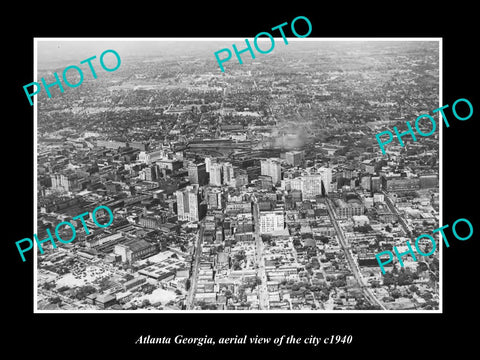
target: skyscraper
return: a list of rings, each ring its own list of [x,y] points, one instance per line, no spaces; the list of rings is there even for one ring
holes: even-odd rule
[[[372,194],[376,192],[380,192],[382,189],[382,182],[381,177],[377,176],[375,176],[371,178],[371,190]]]
[[[210,171],[210,167],[212,163],[212,158],[210,157],[205,157],[206,172],[209,173]]]
[[[185,189],[176,191],[177,205],[177,214],[178,220],[183,221],[198,221],[202,219],[205,215],[205,205],[201,204],[201,200],[200,196],[198,192],[198,185],[189,185]]]
[[[302,151],[290,151],[285,153],[285,160],[288,164],[293,166],[296,167],[302,165],[304,160],[304,152]]]
[[[54,189],[58,191],[62,191],[67,192],[76,190],[80,189],[79,181],[78,177],[75,173],[71,172],[67,172],[65,173],[57,173],[50,175],[52,185],[52,189]]]
[[[273,159],[267,159],[265,160],[261,160],[261,175],[266,175],[271,177],[274,184],[277,184],[281,179],[281,166],[279,162]]]
[[[361,179],[361,184],[362,188],[366,190],[370,190],[371,188],[371,176],[367,176],[362,176]]]
[[[323,178],[321,174],[314,174],[310,175],[306,175],[303,179],[302,186],[302,194],[304,199],[313,199],[318,195],[322,195],[322,182]],[[327,192],[326,187],[325,190]]]
[[[330,168],[321,167],[323,168],[316,169],[297,178],[287,179],[284,180],[285,188],[292,191],[295,190],[300,190],[304,199],[314,199],[318,195],[324,195],[329,193],[331,184],[332,173]]]
[[[322,176],[322,180],[325,188],[325,192],[328,193],[330,192],[331,185],[332,179],[332,169],[327,167],[319,167],[321,168],[317,169],[317,173],[318,173]]]
[[[146,182],[147,181],[153,181],[157,180],[160,176],[160,169],[158,165],[154,164],[153,164],[144,169],[143,169]]]
[[[230,186],[235,186],[235,180],[234,169],[231,163],[227,162],[222,164],[223,180],[222,184]]]
[[[190,163],[187,168],[190,184],[206,185],[207,181],[206,163],[202,163],[198,164]]]
[[[210,177],[209,184],[215,186],[222,186],[223,170],[222,164],[216,163],[211,163],[210,168],[210,174],[209,172]]]
[[[248,184],[248,176],[245,170],[243,173],[238,172],[235,178],[235,186],[237,187],[241,187]]]

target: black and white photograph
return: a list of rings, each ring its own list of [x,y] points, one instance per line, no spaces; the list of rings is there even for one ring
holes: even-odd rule
[[[164,4],[108,3],[73,7],[35,4],[6,14],[13,22],[4,21],[4,94],[6,137],[4,163],[4,292],[7,353],[24,354],[29,347],[38,358],[145,358],[306,357],[436,357],[451,350],[467,355],[474,350],[476,331],[467,327],[476,317],[476,266],[478,259],[477,125],[479,112],[475,9],[463,3],[425,7],[417,4],[299,4],[262,3],[252,7],[243,3]]]
[[[434,133],[427,137],[407,133],[382,149],[375,135],[394,126],[406,131],[406,122],[439,107],[441,41],[437,39],[291,39],[286,46],[281,37],[257,43],[261,49],[273,45],[273,52],[254,58],[247,52],[239,55],[244,63],[225,64],[222,72],[212,54],[217,49],[228,48],[229,43],[205,39],[125,40],[38,39],[37,43],[37,80],[44,88],[36,97],[37,117],[37,237],[41,242],[36,253],[37,310],[190,311],[355,311],[370,310],[435,311],[441,307],[439,246],[427,240],[416,244],[417,250],[389,262],[376,257],[376,253],[406,253],[408,240],[440,227],[439,134],[429,121],[415,123],[421,134]],[[63,71],[66,66],[87,58],[98,54],[90,63]],[[53,85],[54,73],[63,74],[62,82],[76,87]],[[238,49],[247,45],[243,39],[233,39]]]

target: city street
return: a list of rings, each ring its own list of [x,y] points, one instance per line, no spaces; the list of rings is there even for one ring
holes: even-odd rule
[[[190,286],[186,300],[186,310],[190,310],[193,308],[198,276],[198,269],[200,261],[202,250],[202,245],[204,228],[202,224],[200,224],[200,228],[195,246],[194,254],[194,259],[191,272],[190,282]]]
[[[339,242],[343,249],[348,263],[352,273],[368,301],[373,305],[378,305],[384,310],[386,310],[385,306],[380,302],[366,285],[365,285],[358,266],[352,255],[350,248],[348,247],[342,231],[335,217],[335,214],[330,199],[326,198],[327,209],[332,223],[335,229]]]
[[[265,263],[263,255],[263,249],[264,245],[260,235],[260,230],[259,209],[257,199],[253,194],[252,198],[253,202],[253,208],[254,226],[255,232],[254,234],[256,246],[255,253],[255,257],[257,265],[257,275],[261,280],[261,284],[257,285],[258,290],[259,302],[260,310],[269,310],[269,302],[267,284],[267,278],[265,268]]]

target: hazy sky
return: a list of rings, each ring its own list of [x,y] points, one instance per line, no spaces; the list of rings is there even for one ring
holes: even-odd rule
[[[46,68],[53,66],[65,66],[78,64],[81,61],[95,55],[99,57],[103,51],[110,49],[114,50],[119,54],[121,58],[134,56],[139,57],[169,56],[196,55],[200,57],[205,56],[211,56],[214,60],[213,53],[218,50],[225,47],[231,46],[232,42],[196,41],[141,41],[137,40],[127,41],[78,41],[63,40],[59,41],[39,41],[37,49],[39,69]]]
[[[103,51],[110,49],[115,50],[121,58],[134,57],[148,58],[153,57],[178,57],[184,55],[210,59],[215,62],[214,52],[228,47],[232,52],[232,43],[236,44],[239,50],[245,49],[244,39],[221,41],[204,38],[200,41],[171,40],[167,41],[131,39],[122,41],[114,40],[78,40],[65,38],[55,41],[38,39],[37,45],[38,63],[38,69],[64,68],[69,65],[76,65],[95,54],[98,58]],[[338,50],[369,49],[369,51],[381,50],[387,48],[395,48],[399,54],[410,48],[420,48],[426,43],[422,41],[325,41],[320,40],[316,41],[302,41],[302,39],[288,39],[289,44],[285,45],[282,38],[275,38],[274,52],[286,52],[309,49],[316,49],[320,51],[334,48]],[[268,49],[268,44],[263,44],[261,48]],[[253,38],[249,40],[253,48]],[[256,53],[257,57],[266,56]],[[263,40],[270,42],[269,38]],[[438,42],[430,42],[431,45]]]

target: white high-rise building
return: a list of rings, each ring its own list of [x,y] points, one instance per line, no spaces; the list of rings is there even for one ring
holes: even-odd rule
[[[302,195],[304,199],[314,199],[318,195],[322,195],[322,182],[325,190],[325,194],[329,194],[331,187],[332,173],[330,168],[325,168],[323,167],[318,169],[314,172],[308,173],[296,178],[290,179],[284,179],[284,185],[286,190],[298,190],[302,191]]]
[[[264,211],[260,212],[260,234],[269,234],[280,231],[283,231],[284,227],[284,214],[283,210],[277,210],[273,211]]]
[[[313,198],[317,195],[321,195],[321,183],[323,182],[324,189],[326,194],[328,194],[331,188],[332,174],[331,168],[322,167],[307,175],[303,176],[304,182],[303,186],[302,191],[304,198]]]
[[[264,160],[261,160],[261,175],[266,175],[271,177],[272,179],[273,184],[276,184],[281,181],[281,169],[282,171],[281,165],[279,162],[273,159],[268,159]]]
[[[317,195],[321,195],[322,193],[321,187],[323,178],[322,175],[318,174],[315,174],[311,175],[307,175],[303,177],[302,186],[302,190],[301,188],[303,198],[306,199],[314,199]],[[327,191],[326,186],[324,184],[325,188],[326,193]]]
[[[222,169],[223,173],[223,184],[230,186],[235,186],[235,182],[234,169],[232,164],[228,162],[227,163],[223,163]]]
[[[299,178],[290,179],[288,180],[290,185],[290,190],[302,190],[303,188],[303,177],[299,177]]]
[[[200,209],[200,198],[198,192],[198,185],[189,185],[185,189],[176,191],[177,205],[177,214],[178,220],[183,221],[198,221],[202,218],[204,214]]]
[[[210,167],[212,163],[212,158],[210,157],[205,157],[206,172],[209,173],[210,171]]]
[[[211,163],[210,165],[210,169],[209,174],[210,175],[209,184],[215,186],[221,186],[222,184],[223,172],[223,168],[222,164],[215,163]]]
[[[330,192],[331,188],[332,178],[332,168],[322,167],[318,169],[317,172],[322,175],[322,177],[324,184],[326,193]]]

